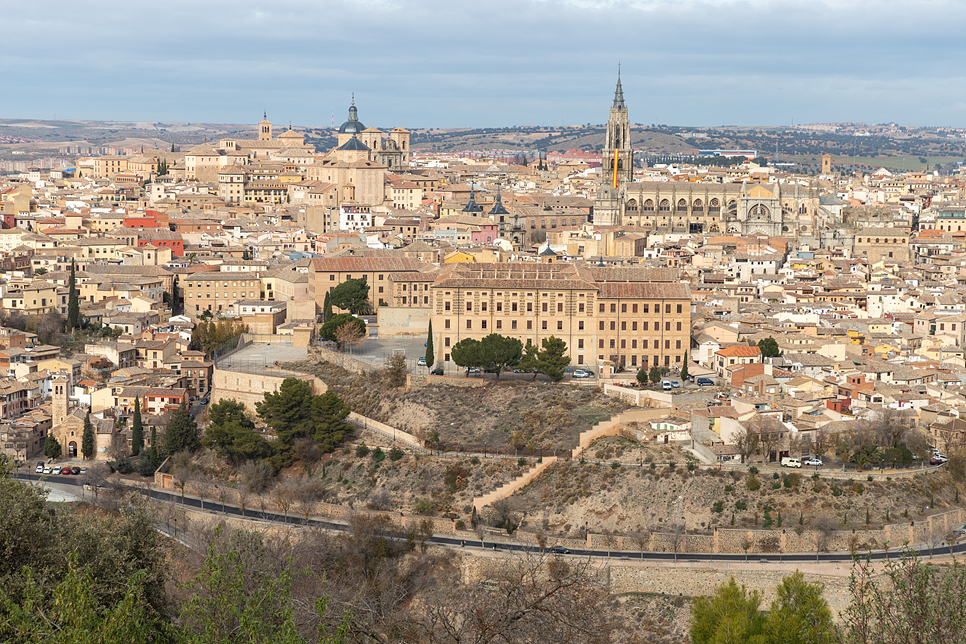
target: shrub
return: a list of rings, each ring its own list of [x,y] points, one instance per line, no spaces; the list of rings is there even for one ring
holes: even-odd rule
[[[479,465],[480,461],[479,457],[475,456],[474,456],[470,458],[470,463],[474,465]]]
[[[611,469],[616,470],[620,468],[620,464],[617,462],[613,462],[611,465]]]
[[[749,469],[750,474],[755,475],[757,475],[759,472],[758,468],[754,466],[750,466]]]
[[[818,472],[815,472],[811,477],[813,481],[818,481],[820,478],[820,476]]]
[[[465,529],[466,526],[465,521],[461,520],[456,520],[455,525],[456,529],[461,529],[459,530]]]
[[[780,477],[779,473],[775,472],[777,473],[774,473],[772,478],[775,480],[778,480]]]
[[[743,511],[747,509],[747,505],[745,501],[744,500],[740,500],[735,503],[735,508],[740,511]]]
[[[781,489],[782,485],[783,484],[779,481],[774,481],[772,484],[772,489],[775,490]]]
[[[363,458],[369,455],[370,449],[363,443],[356,447],[355,453],[358,458]]]
[[[852,489],[855,494],[862,494],[864,490],[864,487],[862,483],[858,482],[854,482],[852,485]]]
[[[526,466],[527,462],[526,458],[522,457],[518,459],[517,463],[519,467],[523,467]]]
[[[668,464],[668,468],[672,471],[675,469],[676,465],[676,464],[674,461],[670,461]]]
[[[794,488],[798,488],[801,482],[801,475],[797,473],[792,473],[787,475],[785,479],[788,487]]]
[[[386,454],[382,450],[380,447],[376,447],[370,454],[373,460],[377,463],[381,462],[386,458]]]
[[[723,501],[716,501],[713,505],[713,512],[718,513],[722,513],[724,508],[724,504]]]
[[[832,484],[830,487],[832,495],[836,497],[840,496],[842,493],[842,489],[836,485]]]
[[[414,511],[419,514],[428,514],[432,512],[433,508],[433,504],[431,500],[423,498],[416,501],[414,505]]]
[[[770,513],[773,509],[769,506],[765,506],[764,511],[764,522],[762,526],[763,529],[770,529],[773,527],[774,523]]]
[[[656,464],[652,462],[651,464],[650,462],[650,469],[652,470],[656,470]]]
[[[388,457],[391,461],[395,462],[400,460],[404,457],[404,452],[400,449],[394,446],[388,453]]]
[[[728,493],[732,492],[734,488],[733,487],[732,485],[726,485],[724,489],[725,492]]]
[[[746,479],[746,486],[749,491],[757,491],[760,487],[760,482],[758,478],[753,474]]]

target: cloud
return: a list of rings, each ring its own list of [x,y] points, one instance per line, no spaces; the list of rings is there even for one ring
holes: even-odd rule
[[[380,126],[436,127],[601,122],[606,118],[619,60],[622,65],[625,93],[633,121],[699,125],[855,120],[966,125],[966,90],[958,71],[966,6],[952,2],[720,0],[565,0],[491,0],[484,2],[429,0],[252,2],[248,0],[153,3],[105,1],[45,3],[0,2],[6,41],[0,61],[6,73],[3,117],[60,117],[254,123],[264,109],[278,122],[325,126],[333,116],[340,123],[354,91],[364,122]]]

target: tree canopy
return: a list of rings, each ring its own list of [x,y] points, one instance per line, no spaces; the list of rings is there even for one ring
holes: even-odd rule
[[[194,452],[201,446],[197,422],[190,414],[187,407],[187,401],[184,401],[180,407],[173,414],[166,428],[166,450],[168,454],[175,454],[182,451]]]
[[[135,400],[132,425],[132,454],[136,456],[139,455],[143,447],[143,428],[139,398],[136,396]]]
[[[478,367],[488,371],[496,373],[498,380],[503,369],[518,365],[523,357],[523,345],[520,340],[493,333],[486,336],[481,340],[465,339],[455,344],[450,355],[457,365],[465,367]]]
[[[218,346],[248,331],[248,326],[237,320],[199,320],[192,334],[191,347],[194,349],[204,351],[209,354]]]
[[[254,421],[249,417],[243,404],[230,399],[223,399],[209,407],[210,424],[202,440],[203,445],[215,450],[219,456],[227,458],[234,466],[247,460],[265,458],[271,455],[271,444],[256,430]]]
[[[348,280],[337,286],[331,291],[329,299],[331,305],[357,315],[371,312],[368,297],[370,288],[365,278],[357,278]]]
[[[759,340],[758,345],[757,345],[760,350],[763,357],[777,357],[782,355],[777,342],[774,338],[769,337]]]
[[[361,337],[365,338],[366,328],[366,322],[348,313],[343,313],[334,316],[322,325],[319,334],[322,339],[337,342],[341,348],[346,339],[345,335],[340,333],[339,329],[345,325],[353,325],[357,328]]]
[[[273,445],[272,463],[277,467],[289,466],[294,460],[295,444],[302,438],[311,438],[323,452],[331,452],[353,433],[353,427],[346,420],[351,409],[331,390],[319,395],[312,395],[311,383],[294,378],[286,378],[277,392],[265,392],[264,401],[256,403],[257,414],[275,431],[277,439]]]
[[[565,340],[551,336],[542,341],[540,349],[531,344],[524,348],[523,356],[519,363],[520,368],[525,370],[545,374],[553,383],[562,380],[566,372],[566,368],[570,363],[571,359],[567,356],[567,346]]]

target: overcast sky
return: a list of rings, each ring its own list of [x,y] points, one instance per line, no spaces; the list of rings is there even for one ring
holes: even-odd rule
[[[963,59],[966,3],[949,0],[711,0],[617,1],[595,0],[278,0],[52,1],[0,0],[1,118],[37,118],[255,123],[264,111],[279,125],[323,126],[344,121],[353,91],[362,121],[369,126],[439,127],[577,124],[605,122],[620,64],[631,122],[679,125],[772,125],[839,121],[966,126],[966,87]]]

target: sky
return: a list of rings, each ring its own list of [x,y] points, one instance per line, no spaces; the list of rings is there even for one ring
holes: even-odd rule
[[[277,125],[322,126],[344,122],[353,93],[364,125],[382,127],[437,128],[605,123],[619,66],[631,122],[682,126],[775,125],[844,121],[966,127],[966,68],[963,64],[966,3],[955,0],[639,0],[282,0],[48,1],[0,0],[0,118],[71,119],[252,124],[265,112]]]

